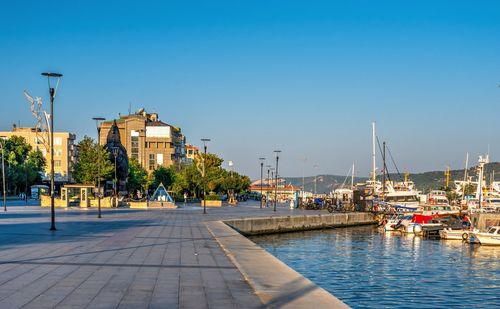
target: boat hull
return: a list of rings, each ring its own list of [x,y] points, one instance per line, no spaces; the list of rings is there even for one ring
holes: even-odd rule
[[[476,234],[473,234],[475,239],[482,245],[495,246],[500,246],[500,236],[484,235],[483,235],[480,233]]]
[[[454,230],[444,229],[439,231],[439,235],[441,239],[452,240],[467,240],[469,237],[470,230]]]

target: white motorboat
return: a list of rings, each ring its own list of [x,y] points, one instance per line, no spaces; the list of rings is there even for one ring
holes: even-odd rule
[[[496,245],[500,246],[500,226],[492,226],[486,231],[488,232],[474,232],[470,234],[470,238],[471,240],[475,240],[482,245]]]
[[[396,209],[408,210],[412,211],[416,211],[419,205],[418,192],[415,190],[412,182],[399,182],[393,183],[389,181],[386,185],[384,196],[384,202]]]
[[[427,199],[427,205],[429,205],[450,206],[449,200],[446,195],[446,192],[441,190],[433,190],[428,194]]]
[[[441,239],[452,240],[463,240],[465,241],[469,239],[469,237],[470,233],[474,232],[478,232],[478,230],[474,230],[472,231],[469,229],[456,229],[446,228],[444,229],[439,231],[439,235]]]
[[[418,223],[413,222],[413,214],[399,214],[389,218],[384,226],[384,231],[389,232],[393,231],[397,231],[406,234],[411,234],[420,235],[422,232],[422,225]]]
[[[384,231],[388,232],[389,231],[394,231],[398,230],[398,227],[400,227],[403,220],[407,220],[411,222],[412,218],[412,215],[398,214],[396,214],[386,219],[387,221],[384,226]]]
[[[440,215],[457,215],[460,213],[460,209],[458,209],[455,207],[443,205],[424,205],[419,207],[420,210],[422,214],[427,216]]]

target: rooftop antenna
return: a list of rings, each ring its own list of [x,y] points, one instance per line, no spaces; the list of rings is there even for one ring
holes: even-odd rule
[[[129,102],[128,114],[130,115],[131,113],[131,102]]]

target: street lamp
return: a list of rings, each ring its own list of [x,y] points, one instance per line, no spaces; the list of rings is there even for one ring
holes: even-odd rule
[[[55,222],[55,215],[54,192],[55,187],[54,184],[54,137],[54,112],[53,105],[60,79],[63,75],[59,73],[46,72],[41,74],[43,76],[47,76],[50,99],[50,152],[51,177],[50,178],[51,184],[50,188],[51,204],[51,224],[50,231],[56,231]],[[55,88],[51,86],[51,78],[56,78],[56,83]]]
[[[95,118],[91,118],[96,121],[97,135],[97,141],[98,161],[98,177],[97,181],[98,193],[98,218],[102,218],[101,213],[101,198],[100,173],[101,156],[100,141],[100,123],[106,119],[102,117],[93,117]]]
[[[260,200],[260,207],[262,210],[263,204],[263,172],[263,168],[265,159],[266,158],[262,157],[260,159],[259,157],[260,163],[261,172],[260,183],[260,195],[261,193]]]
[[[206,163],[205,163],[207,155],[207,143],[211,141],[211,139],[207,138],[202,138],[201,141],[203,142],[204,146],[204,151],[203,166],[202,174],[203,182],[203,213],[206,214]]]
[[[118,152],[119,148],[117,147],[112,147],[112,150],[114,158],[114,192],[114,196],[117,197],[117,187],[118,183],[117,176],[117,160]]]
[[[5,143],[6,143],[5,139],[1,139],[2,141],[1,145],[2,147],[2,165],[3,189],[3,197],[4,207],[4,211],[7,211],[6,200],[6,192],[5,173],[5,164],[4,160],[5,154]]]
[[[266,198],[266,208],[269,207],[269,195],[270,181],[270,177],[271,165],[266,165],[267,171],[267,179]]]
[[[275,198],[274,205],[274,212],[276,212],[277,200],[278,181],[278,171],[279,155],[281,152],[281,150],[275,150],[274,152],[276,156],[276,171],[275,175],[276,179]]]

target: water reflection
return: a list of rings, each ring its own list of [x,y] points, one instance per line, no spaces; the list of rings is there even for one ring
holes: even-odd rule
[[[489,308],[500,305],[500,248],[474,246],[458,241],[427,240],[418,236],[380,233],[372,226],[322,231],[316,231],[253,237],[252,240],[265,248],[290,266],[355,308],[373,308],[400,307],[415,308],[462,307]]]

